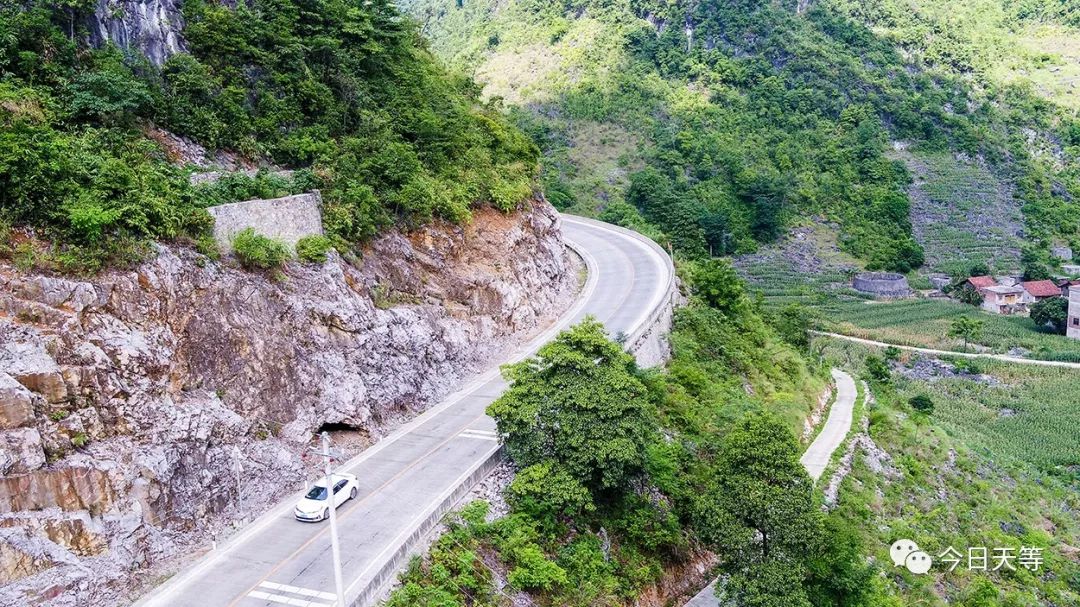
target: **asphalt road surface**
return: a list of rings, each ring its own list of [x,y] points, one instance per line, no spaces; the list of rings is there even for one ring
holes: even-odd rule
[[[346,602],[350,604],[376,583],[376,577],[403,543],[464,478],[499,447],[494,421],[484,414],[485,409],[506,387],[495,365],[468,385],[339,468],[359,477],[360,493],[337,511]],[[291,515],[299,494],[283,501],[228,542],[152,591],[136,604],[148,607],[327,607],[336,604],[328,523],[302,523]],[[623,232],[565,215],[563,225],[564,235],[585,257],[591,272],[578,301],[556,324],[510,358],[515,361],[529,354],[561,330],[591,314],[605,324],[610,334],[634,332],[663,300],[671,277],[671,264],[661,250]]]

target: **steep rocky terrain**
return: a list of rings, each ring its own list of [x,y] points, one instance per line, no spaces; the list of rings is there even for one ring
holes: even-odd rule
[[[369,441],[439,399],[481,365],[546,324],[570,303],[577,286],[577,261],[566,254],[553,208],[537,200],[530,209],[509,214],[479,209],[469,226],[437,224],[410,234],[393,232],[377,239],[352,263],[335,256],[323,265],[288,264],[283,281],[211,261],[186,248],[160,246],[153,258],[132,271],[111,271],[87,282],[26,273],[0,264],[0,585],[0,605],[104,605],[117,603],[170,570],[181,556],[206,547],[213,536],[226,533],[238,517],[235,480],[239,465],[245,513],[257,513],[314,474],[313,464],[301,456],[320,427],[352,428]]]

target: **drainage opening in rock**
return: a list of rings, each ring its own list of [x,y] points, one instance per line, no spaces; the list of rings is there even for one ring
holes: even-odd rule
[[[361,426],[340,421],[338,422],[328,422],[321,425],[314,433],[313,441],[317,442],[322,433],[326,432],[330,435],[330,439],[334,449],[343,453],[347,458],[359,453],[374,443],[368,430]]]

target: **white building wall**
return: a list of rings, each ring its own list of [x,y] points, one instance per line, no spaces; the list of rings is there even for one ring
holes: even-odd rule
[[[1080,339],[1080,285],[1069,287],[1069,297],[1067,325],[1067,336],[1076,339]]]

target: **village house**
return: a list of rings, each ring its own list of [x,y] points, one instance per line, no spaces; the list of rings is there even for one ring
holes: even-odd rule
[[[967,279],[966,283],[982,295],[983,289],[995,286],[998,284],[994,278],[990,276],[972,276]]]
[[[1066,335],[1071,338],[1080,339],[1080,286],[1072,286],[1068,292],[1068,306],[1066,330]]]
[[[996,285],[983,288],[979,291],[983,297],[982,309],[991,313],[1007,315],[1027,312],[1027,307],[1023,300],[1025,290],[1019,286]]]
[[[1046,280],[1027,281],[1019,283],[1024,291],[1022,298],[1022,302],[1029,305],[1043,300],[1061,297],[1061,288],[1053,281],[1048,279]]]
[[[1069,296],[1070,287],[1076,285],[1080,285],[1080,280],[1076,279],[1067,279],[1063,278],[1057,280],[1057,285],[1059,286],[1061,293],[1061,297],[1068,298]]]

